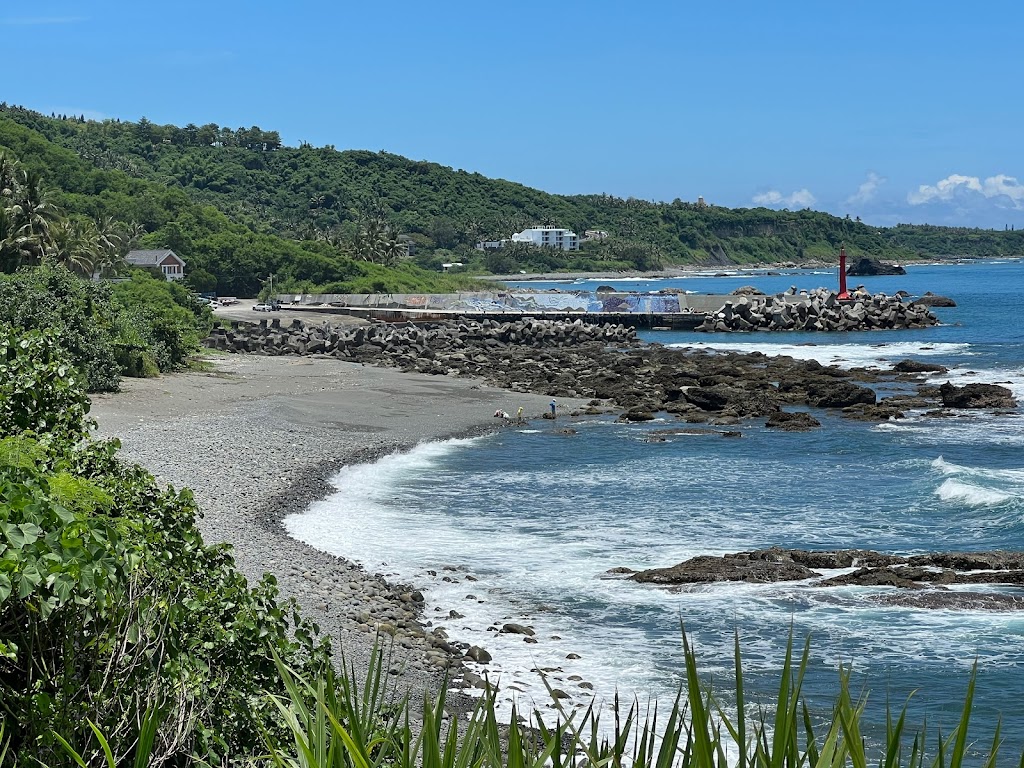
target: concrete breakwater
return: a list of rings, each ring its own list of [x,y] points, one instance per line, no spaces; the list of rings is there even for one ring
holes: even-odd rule
[[[378,324],[342,329],[326,323],[312,324],[296,319],[286,326],[275,318],[255,324],[232,322],[230,329],[216,328],[204,342],[207,347],[233,352],[244,352],[268,355],[302,355],[323,354],[359,362],[377,361],[382,357],[392,358],[391,364],[418,372],[443,374],[449,371],[448,357],[461,354],[459,350],[472,350],[474,355],[511,345],[528,348],[569,347],[595,341],[610,344],[634,343],[636,339],[636,329],[621,325],[592,325],[579,320],[565,321],[526,319],[502,323],[490,320],[476,321],[459,321],[427,327]]]
[[[938,324],[938,318],[924,305],[904,304],[900,297],[881,294],[856,296],[852,299],[840,299],[836,292],[820,287],[808,293],[789,293],[766,296],[737,296],[709,315],[696,330],[710,332],[751,331],[764,330],[853,331],[883,329],[922,328]]]

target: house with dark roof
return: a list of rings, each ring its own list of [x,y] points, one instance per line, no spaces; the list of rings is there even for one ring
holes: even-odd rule
[[[125,257],[125,262],[134,266],[159,269],[168,281],[183,279],[185,262],[170,249],[157,249],[155,250],[132,250]]]

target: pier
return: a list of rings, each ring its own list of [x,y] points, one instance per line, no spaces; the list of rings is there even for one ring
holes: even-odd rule
[[[424,324],[462,319],[477,321],[511,322],[528,317],[552,320],[578,320],[590,324],[608,323],[644,329],[665,330],[693,330],[702,324],[708,316],[736,297],[723,295],[607,293],[559,293],[496,292],[490,293],[434,294],[372,294],[368,295],[338,294],[279,296],[279,300],[290,303],[289,310],[317,314],[347,315],[378,322]]]

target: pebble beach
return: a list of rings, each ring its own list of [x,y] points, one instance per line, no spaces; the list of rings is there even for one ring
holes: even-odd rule
[[[420,598],[415,585],[392,584],[347,559],[324,553],[285,534],[281,520],[331,492],[330,477],[343,465],[368,462],[427,441],[484,432],[501,426],[493,416],[496,409],[538,417],[548,408],[549,397],[493,388],[471,379],[411,374],[328,358],[215,355],[208,359],[209,370],[145,379],[125,379],[120,393],[93,396],[91,416],[98,422],[97,438],[119,438],[122,458],[145,466],[160,482],[192,490],[202,514],[199,525],[207,544],[230,543],[238,568],[253,583],[269,572],[276,578],[282,597],[296,599],[305,618],[317,624],[361,680],[379,636],[392,651],[389,668],[400,693],[409,692],[415,700],[437,688],[447,667],[460,668],[459,653],[420,625]],[[559,400],[572,408],[582,403]]]

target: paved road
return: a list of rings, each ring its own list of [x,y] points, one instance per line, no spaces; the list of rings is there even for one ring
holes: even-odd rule
[[[278,319],[284,324],[290,324],[293,319],[300,319],[306,322],[319,323],[327,319],[332,325],[366,325],[367,321],[345,315],[332,314],[328,313],[321,314],[313,311],[298,311],[290,310],[286,304],[281,310],[270,312],[257,312],[251,308],[260,302],[251,300],[240,300],[239,303],[220,307],[212,310],[215,317],[227,320],[235,320],[253,323],[257,323],[263,319]]]

